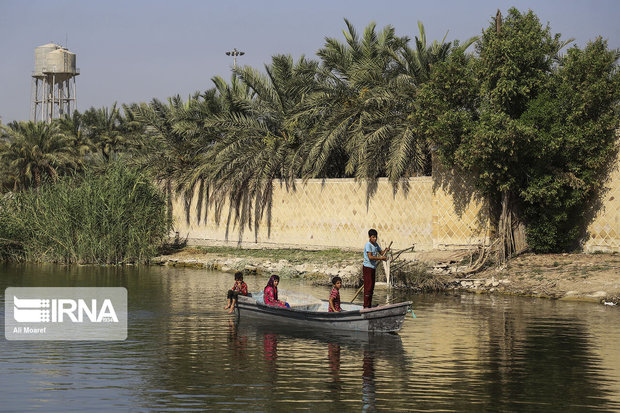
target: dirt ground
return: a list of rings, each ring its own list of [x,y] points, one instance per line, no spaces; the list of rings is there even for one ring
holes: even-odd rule
[[[525,254],[512,259],[504,267],[490,266],[477,273],[464,276],[458,273],[469,263],[470,251],[433,251],[409,253],[400,257],[410,261],[425,263],[430,272],[442,278],[448,288],[479,293],[493,293],[519,295],[556,299],[589,301],[610,305],[620,305],[620,254]],[[262,273],[277,273],[285,276],[308,278],[327,284],[334,275],[342,276],[345,287],[359,284],[359,258],[341,257],[332,260],[304,254],[302,250],[291,250],[291,256],[295,254],[295,259],[287,260],[280,257],[238,257],[234,252],[214,254],[189,247],[173,254],[157,257],[153,262],[161,265],[192,266],[232,272],[240,270]]]
[[[553,298],[583,300],[605,303],[620,303],[620,254],[525,254],[509,261],[504,268],[491,267],[460,281],[462,287],[464,280],[466,289],[478,280],[489,290],[494,288],[501,292]]]

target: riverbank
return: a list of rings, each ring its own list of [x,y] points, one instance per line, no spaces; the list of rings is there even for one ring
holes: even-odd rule
[[[404,255],[405,263],[419,274],[424,274],[424,279],[433,281],[434,286],[440,285],[446,290],[466,291],[478,293],[497,293],[567,300],[577,300],[620,305],[620,254],[525,254],[512,260],[504,267],[491,266],[475,274],[464,276],[458,273],[469,263],[470,253],[464,250],[448,251],[413,252]],[[332,277],[341,276],[345,287],[361,286],[360,253],[353,251],[331,250],[269,249],[244,249],[217,246],[213,247],[187,247],[155,258],[152,262],[159,265],[195,267],[229,272],[242,271],[249,273],[266,274],[276,273],[285,278],[305,278],[317,284],[329,285]],[[385,277],[380,270],[378,277],[380,282]],[[408,282],[409,288],[417,288],[414,283]]]

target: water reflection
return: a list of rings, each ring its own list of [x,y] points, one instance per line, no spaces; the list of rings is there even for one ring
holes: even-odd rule
[[[277,375],[277,367],[276,363],[277,357],[277,352],[278,338],[277,334],[263,334],[263,344],[264,358],[266,362],[267,371],[269,375],[270,382],[272,385],[276,383]]]
[[[364,349],[363,364],[363,371],[362,378],[363,382],[362,387],[362,391],[363,411],[376,411],[376,398],[375,375],[375,369],[374,367],[375,359],[373,350],[369,349]]]
[[[328,387],[330,397],[336,404],[340,404],[342,400],[342,395],[343,387],[340,370],[341,368],[341,344],[336,341],[331,341],[327,343],[328,366],[330,374],[329,382],[327,387]]]
[[[34,266],[0,267],[0,291],[9,286],[125,286],[129,294],[129,340],[122,342],[10,342],[0,339],[0,386],[4,394],[2,409],[16,411],[43,408],[49,410],[83,410],[84,406],[105,411],[224,410],[288,412],[300,409],[315,411],[551,411],[620,411],[620,330],[611,326],[620,325],[620,310],[581,303],[570,303],[507,297],[471,295],[410,295],[396,291],[378,291],[378,300],[400,301],[413,299],[417,320],[407,319],[400,335],[376,335],[338,331],[307,331],[283,326],[249,323],[233,318],[222,310],[222,300],[230,284],[230,274],[168,268],[122,268]],[[307,285],[297,280],[287,280],[288,288],[317,296],[325,295],[325,288]],[[264,286],[263,278],[245,277],[250,286]],[[0,302],[0,319],[4,308]]]
[[[371,334],[364,332],[309,330],[288,326],[280,326],[267,322],[237,318],[237,335],[262,337],[264,359],[270,374],[270,384],[276,383],[277,379],[278,343],[294,341],[299,358],[314,352],[318,348],[326,349],[327,368],[329,375],[327,386],[333,406],[329,408],[347,410],[347,405],[341,402],[346,399],[342,396],[343,391],[351,382],[350,375],[341,376],[342,356],[344,352],[347,367],[354,366],[362,380],[359,392],[363,411],[377,411],[377,386],[375,366],[379,363],[387,364],[390,377],[381,383],[389,383],[390,387],[379,388],[380,392],[388,393],[394,390],[407,388],[409,373],[407,367],[410,363],[400,336],[396,334]]]
[[[590,351],[594,344],[590,340],[585,327],[576,320],[566,319],[559,324],[545,320],[535,320],[525,328],[523,340],[518,340],[512,352],[503,354],[515,354],[511,358],[499,357],[497,361],[489,363],[489,383],[504,384],[488,390],[498,406],[505,406],[513,409],[520,405],[540,405],[545,398],[553,399],[553,409],[564,411],[591,406],[601,406],[609,403],[608,392],[603,391],[603,387],[594,365],[601,365],[601,361]],[[508,371],[511,377],[506,377]],[[506,366],[510,367],[507,372]]]
[[[233,356],[239,366],[245,365],[247,358],[247,351],[248,337],[242,334],[239,334],[238,329],[238,325],[232,318],[228,320],[228,327],[229,325],[228,334],[228,338],[229,348],[232,350]]]

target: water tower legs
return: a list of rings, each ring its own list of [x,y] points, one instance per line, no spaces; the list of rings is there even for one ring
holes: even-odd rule
[[[36,122],[43,121],[50,123],[52,119],[61,117],[69,113],[77,107],[76,94],[76,82],[74,77],[68,79],[60,80],[54,75],[50,75],[45,77],[33,78],[31,119]]]

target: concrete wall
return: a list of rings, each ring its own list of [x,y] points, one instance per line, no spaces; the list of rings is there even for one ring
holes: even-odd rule
[[[257,234],[246,227],[243,234],[242,245],[359,249],[367,240],[367,230],[372,227],[378,230],[381,245],[394,241],[393,248],[403,249],[415,244],[417,252],[435,249],[455,249],[489,242],[490,228],[486,205],[467,180],[452,171],[435,166],[434,176],[411,178],[405,181],[407,190],[400,189],[395,193],[387,179],[380,179],[372,197],[367,201],[366,186],[351,179],[340,179],[296,181],[296,190],[288,190],[278,182],[274,182],[271,234],[268,234],[267,220],[263,218]],[[593,215],[584,246],[585,251],[620,252],[620,155],[603,195],[600,207]],[[216,224],[214,211],[210,209],[204,221],[204,205],[200,220],[197,216],[197,196],[190,206],[190,223],[186,222],[183,199],[174,199],[173,210],[176,231],[191,244],[218,243],[237,245],[240,231],[231,224],[227,238],[226,231],[227,205],[223,208],[220,225]]]
[[[452,248],[484,242],[487,236],[486,215],[481,214],[482,203],[472,198],[468,200],[461,199],[455,209],[450,188],[430,177],[408,178],[406,190],[400,189],[395,193],[391,184],[385,179],[380,179],[375,192],[367,203],[366,186],[349,179],[340,179],[297,181],[295,191],[287,189],[278,182],[274,182],[271,233],[268,237],[267,219],[263,218],[256,237],[259,245],[267,245],[359,249],[367,240],[368,228],[377,228],[382,246],[393,240],[393,248],[402,249],[415,244],[416,250],[421,251],[437,248]],[[212,209],[208,212],[206,222],[196,216],[197,200],[195,196],[190,208],[190,223],[187,223],[182,199],[175,199],[173,208],[176,231],[191,244],[212,242],[225,243],[228,208],[224,206],[219,227],[216,223]],[[245,227],[242,244],[253,244],[255,239],[253,231]],[[233,229],[231,224],[227,241],[236,244],[238,240],[238,227]]]
[[[608,181],[605,185],[605,189],[600,200],[601,204],[596,212],[593,220],[587,230],[588,234],[585,241],[584,250],[588,252],[600,251],[609,252],[620,252],[620,153]]]

